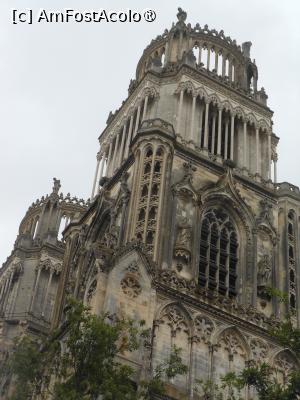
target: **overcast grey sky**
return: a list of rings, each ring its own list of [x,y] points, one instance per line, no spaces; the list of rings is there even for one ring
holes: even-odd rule
[[[182,0],[178,3],[173,1],[141,0],[137,1],[53,0],[2,0],[0,6],[0,174],[1,178],[0,217],[0,266],[11,252],[20,222],[32,201],[48,193],[52,187],[52,176],[61,179],[63,192],[86,198],[90,196],[98,148],[97,138],[104,128],[109,111],[118,108],[127,95],[129,80],[134,77],[136,65],[146,45],[176,20],[177,7],[181,6],[188,14],[188,21],[193,25],[198,22],[218,30],[222,29],[240,44],[249,40],[253,43],[251,56],[256,59],[259,73],[259,87],[264,86],[269,96],[269,105],[274,111],[274,132],[281,138],[279,148],[279,181],[286,180],[300,186],[299,165],[300,132],[297,124],[300,114],[300,23],[300,0],[253,0],[249,2],[238,0],[222,0],[206,1]],[[41,23],[12,25],[12,9],[24,10],[24,8],[33,9],[33,16],[42,8],[51,11],[60,11],[66,8],[82,11],[87,10],[96,11],[102,8],[109,10],[125,10],[129,8],[139,11],[149,8],[156,10],[157,18],[153,23],[88,23],[50,24]]]

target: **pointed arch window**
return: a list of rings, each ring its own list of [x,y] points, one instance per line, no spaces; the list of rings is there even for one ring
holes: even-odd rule
[[[222,294],[233,298],[236,294],[237,267],[238,263],[238,239],[235,227],[227,213],[220,209],[214,208],[208,210],[204,215],[201,225],[200,240],[199,280],[199,285],[210,290],[215,290]]]

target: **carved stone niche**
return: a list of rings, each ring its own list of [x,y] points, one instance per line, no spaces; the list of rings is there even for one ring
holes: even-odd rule
[[[182,216],[178,218],[177,225],[177,233],[176,240],[174,248],[174,256],[177,260],[189,265],[191,260],[191,226],[189,222],[187,217],[182,217]]]
[[[263,310],[267,306],[267,302],[271,299],[267,293],[267,288],[272,286],[272,280],[273,258],[273,244],[271,239],[267,232],[262,229],[261,228],[258,232],[257,265],[257,294],[261,299],[260,304]]]
[[[192,273],[191,269],[192,261],[192,253],[193,229],[194,225],[193,223],[196,219],[196,206],[198,199],[197,194],[192,182],[195,169],[196,168],[189,163],[183,163],[183,178],[173,186],[173,193],[176,206],[175,234],[173,252],[173,267],[183,276],[188,279],[192,278]]]

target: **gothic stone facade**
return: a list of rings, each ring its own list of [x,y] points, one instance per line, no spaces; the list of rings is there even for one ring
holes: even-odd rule
[[[115,113],[110,113],[105,130],[99,137],[100,147],[90,204],[58,194],[59,184],[56,179],[52,194],[32,205],[22,222],[14,250],[0,272],[1,331],[0,342],[3,361],[12,337],[26,331],[39,336],[64,321],[64,304],[69,293],[83,300],[97,315],[103,312],[145,320],[152,333],[150,346],[128,357],[126,361],[137,368],[136,380],[152,372],[155,366],[167,357],[173,344],[181,348],[183,360],[189,367],[188,375],[179,377],[168,383],[169,397],[198,399],[194,389],[196,379],[210,379],[216,382],[228,371],[240,371],[252,360],[265,361],[278,368],[278,376],[283,382],[290,369],[299,367],[293,354],[274,343],[267,332],[287,312],[292,313],[295,325],[300,324],[299,239],[300,193],[298,188],[288,183],[277,183],[276,170],[278,137],[272,132],[272,111],[268,108],[266,90],[257,88],[258,69],[250,57],[251,41],[240,46],[223,32],[186,24],[186,12],[179,9],[177,23],[158,37],[145,49],[137,67],[136,79],[130,82],[128,97]],[[269,285],[288,293],[288,304],[282,304],[269,297],[266,290]],[[62,242],[56,237],[63,217],[68,219]],[[245,390],[245,400],[256,395]]]

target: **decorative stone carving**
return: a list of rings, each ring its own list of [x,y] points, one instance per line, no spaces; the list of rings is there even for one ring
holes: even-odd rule
[[[244,347],[241,342],[240,338],[233,332],[229,331],[226,331],[222,336],[220,340],[220,345],[223,346],[228,351],[229,355],[236,355],[238,354],[243,357],[246,358],[246,353]]]
[[[112,225],[109,231],[104,233],[103,238],[101,242],[101,244],[109,248],[113,249],[117,246],[119,233],[119,227]]]
[[[194,322],[195,326],[195,330],[198,336],[206,343],[210,341],[211,336],[214,329],[213,323],[207,318],[203,316],[197,316]]]
[[[125,294],[132,299],[135,298],[141,293],[142,289],[140,284],[136,278],[132,276],[127,275],[122,279],[121,284],[122,289]]]
[[[196,285],[194,281],[188,280],[178,276],[176,272],[172,270],[164,270],[159,274],[158,278],[160,282],[167,285],[177,289],[178,290],[188,291],[191,293],[195,291]]]
[[[172,336],[175,336],[178,331],[183,331],[187,333],[188,333],[188,325],[185,317],[182,312],[176,305],[174,305],[167,307],[164,311],[164,312],[160,321],[163,323],[167,323],[168,326],[170,326]]]
[[[140,275],[139,268],[138,264],[136,260],[135,260],[131,262],[126,269],[126,271],[131,272],[129,273],[136,274],[138,276]]]
[[[256,362],[261,362],[265,360],[268,352],[268,348],[266,344],[260,340],[258,339],[252,339],[250,343],[250,347],[252,351],[253,358],[254,358]]]

